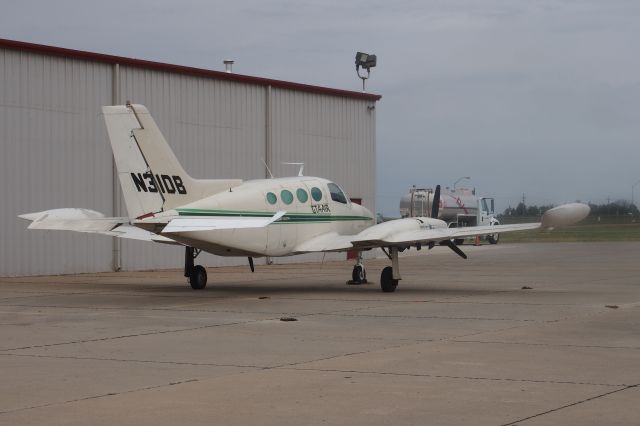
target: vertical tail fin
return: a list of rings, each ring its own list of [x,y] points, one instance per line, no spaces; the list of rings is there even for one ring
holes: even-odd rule
[[[195,180],[186,173],[145,106],[139,105],[127,105],[125,106],[106,106],[102,108],[127,209],[130,217],[137,218],[145,215],[175,208],[238,185],[243,181],[239,180]]]

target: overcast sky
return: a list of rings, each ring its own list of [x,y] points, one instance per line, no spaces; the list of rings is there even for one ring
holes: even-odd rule
[[[500,210],[517,204],[525,192],[528,204],[556,203],[579,200],[597,202],[631,197],[631,187],[640,177],[640,1],[591,0],[539,1],[496,0],[352,1],[217,1],[175,0],[90,2],[85,0],[47,1],[5,0],[0,18],[0,37],[12,39],[219,70],[225,57],[235,59],[234,72],[352,90],[360,89],[353,62],[356,50],[378,54],[378,67],[373,70],[366,89],[384,96],[377,108],[378,162],[378,209],[388,215],[398,215],[399,198],[411,185],[432,186],[438,183],[450,186],[460,176],[472,176],[469,186],[477,187],[478,193],[495,196]],[[640,199],[640,185],[636,186],[636,200]]]

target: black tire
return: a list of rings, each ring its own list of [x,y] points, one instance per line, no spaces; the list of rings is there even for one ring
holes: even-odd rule
[[[355,265],[352,272],[352,282],[360,284],[366,282],[366,272],[364,268],[360,265]]]
[[[464,243],[464,239],[454,239],[454,244],[457,246],[463,245]]]
[[[393,280],[393,272],[392,267],[388,266],[382,270],[380,282],[381,288],[383,292],[394,292],[396,289],[399,280]]]
[[[207,283],[207,276],[206,269],[200,265],[196,265],[191,272],[189,281],[191,286],[195,290],[201,290],[205,288]]]
[[[487,236],[487,240],[489,243],[494,245],[498,243],[499,239],[499,234],[493,234]]]

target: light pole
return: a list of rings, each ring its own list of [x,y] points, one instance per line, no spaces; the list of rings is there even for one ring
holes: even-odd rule
[[[635,188],[639,183],[640,185],[640,180],[639,180],[633,184],[632,187],[632,191],[631,204],[634,205],[634,192]]]
[[[472,178],[468,176],[465,177],[461,177],[457,180],[455,182],[453,186],[453,190],[455,191],[457,183],[464,179],[470,180]]]

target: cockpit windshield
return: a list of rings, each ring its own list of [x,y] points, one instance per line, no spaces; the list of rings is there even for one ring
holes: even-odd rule
[[[330,194],[332,200],[343,204],[347,204],[347,198],[345,194],[340,188],[339,186],[334,183],[328,183],[328,187]]]

